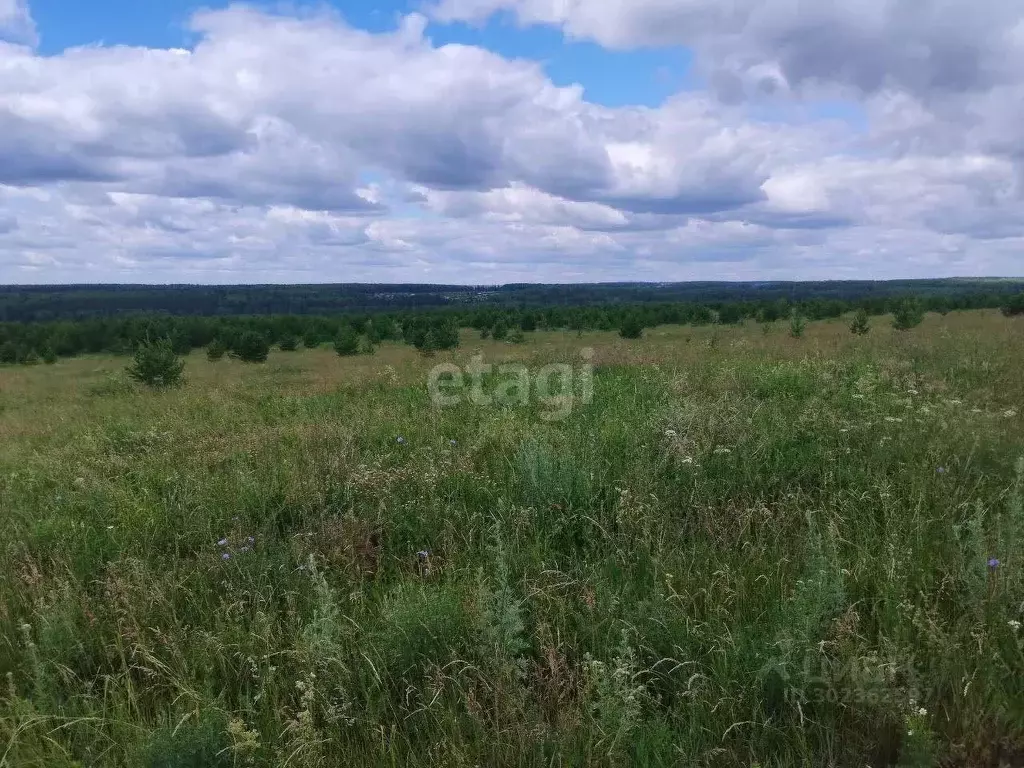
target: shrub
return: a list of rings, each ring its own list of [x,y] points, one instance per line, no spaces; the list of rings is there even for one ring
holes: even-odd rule
[[[269,344],[265,338],[257,332],[253,331],[249,331],[242,334],[231,353],[234,357],[245,362],[256,363],[261,363],[266,361],[269,354]]]
[[[303,336],[303,346],[308,349],[318,349],[322,341],[320,334],[314,331],[308,331]]]
[[[297,337],[289,335],[281,339],[279,343],[279,348],[283,351],[296,351],[300,342]]]
[[[867,311],[862,308],[857,311],[850,327],[851,333],[858,335],[866,335],[870,329]]]
[[[48,345],[43,347],[41,355],[43,362],[48,365],[56,363],[57,359],[57,356],[52,346]]]
[[[525,342],[525,336],[522,330],[516,329],[509,334],[508,338],[508,342],[514,344],[521,344]]]
[[[133,361],[126,369],[129,377],[133,380],[152,387],[166,387],[175,386],[181,383],[184,363],[175,353],[171,341],[165,338],[152,343],[146,342],[139,345],[135,351]]]
[[[1024,315],[1024,293],[1020,293],[1012,297],[1008,300],[1007,304],[1002,307],[1003,314],[1008,317]]]
[[[206,353],[208,360],[215,361],[222,359],[227,352],[227,345],[219,339],[214,339],[207,348]]]
[[[434,356],[439,348],[439,346],[436,335],[432,328],[425,333],[419,346],[419,350],[423,356],[428,357]]]
[[[806,320],[799,312],[795,311],[791,314],[790,325],[790,336],[794,338],[802,338],[806,327]]]
[[[924,313],[919,301],[908,299],[900,303],[894,314],[893,327],[898,330],[909,330],[919,325],[923,321]]]
[[[6,363],[8,364],[17,362],[18,356],[18,350],[15,344],[11,341],[7,341],[2,345],[0,345],[0,363]]]
[[[509,332],[508,325],[503,321],[500,320],[494,324],[491,334],[494,340],[499,341],[504,340],[507,336]]]
[[[34,349],[29,349],[25,354],[21,362],[25,365],[36,365],[41,361],[38,352]]]
[[[351,356],[359,353],[360,342],[359,337],[351,326],[346,324],[342,326],[337,335],[334,342],[334,349],[339,356]]]
[[[639,339],[642,337],[644,328],[638,317],[632,315],[625,318],[620,326],[619,335],[625,339]]]

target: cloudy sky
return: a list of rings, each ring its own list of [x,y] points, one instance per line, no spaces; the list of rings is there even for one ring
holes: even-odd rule
[[[0,0],[0,282],[424,282],[475,283],[633,280],[881,278],[968,275],[1024,275],[1024,5],[1018,0],[368,0],[226,3],[185,0]]]

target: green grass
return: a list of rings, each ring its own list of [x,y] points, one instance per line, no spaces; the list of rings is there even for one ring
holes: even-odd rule
[[[462,349],[426,361],[407,348],[386,345],[376,357],[339,358],[327,350],[273,353],[265,366],[190,356],[183,388],[153,392],[127,382],[121,358],[89,358],[0,372],[0,766],[679,765],[739,766],[1000,765],[1024,760],[1024,596],[1024,324],[991,311],[934,316],[903,335],[878,322],[866,338],[850,335],[847,320],[810,324],[800,340],[783,328],[658,328],[634,343],[610,334],[536,334],[514,347],[465,335]],[[537,406],[434,409],[425,390],[429,366],[484,351],[489,361],[574,362],[583,345],[597,349],[594,401],[562,421],[545,422]]]

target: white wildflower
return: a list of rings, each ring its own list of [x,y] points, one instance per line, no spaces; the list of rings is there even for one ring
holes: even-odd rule
[[[731,449],[724,447],[718,447],[714,449],[714,454],[718,455],[731,454]]]
[[[921,717],[923,717],[927,716],[927,710],[922,707],[917,710],[917,714]]]
[[[1003,416],[1006,418],[1013,418],[1017,416],[1017,411],[1014,409],[1009,409],[1003,412]]]
[[[903,419],[901,418],[888,416],[884,418],[886,419],[885,420],[890,423],[902,423]]]
[[[1017,620],[1008,620],[1008,624],[1014,631],[1018,631],[1021,627],[1021,622]]]

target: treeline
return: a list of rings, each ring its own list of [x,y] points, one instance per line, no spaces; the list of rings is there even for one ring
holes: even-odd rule
[[[848,312],[862,310],[869,315],[889,314],[910,300],[923,311],[941,312],[1001,307],[1007,315],[1024,314],[1024,293],[1010,297],[976,293],[953,296],[871,296],[850,301],[822,297],[794,303],[785,299],[766,301],[693,303],[621,303],[585,306],[513,307],[468,306],[454,309],[334,315],[184,316],[150,313],[39,323],[0,323],[0,364],[52,362],[59,358],[98,353],[130,354],[144,343],[167,338],[178,355],[212,345],[230,351],[251,343],[254,336],[285,349],[312,348],[331,343],[344,350],[357,343],[372,346],[384,341],[400,341],[425,350],[453,348],[458,345],[460,328],[475,328],[484,337],[516,339],[531,331],[563,329],[570,331],[640,329],[666,325],[736,324],[748,320],[769,323],[798,315],[809,320],[836,318]]]
[[[783,301],[794,303],[816,300],[884,300],[909,294],[926,299],[942,296],[985,295],[997,302],[1024,290],[1024,281],[968,279],[937,279],[893,281],[757,282],[619,283],[558,285],[530,284],[482,286],[338,284],[332,285],[150,286],[140,285],[0,286],[0,322],[47,322],[121,316],[153,311],[178,316],[332,315],[401,312],[477,307],[542,309],[556,307],[650,304],[744,304]]]

